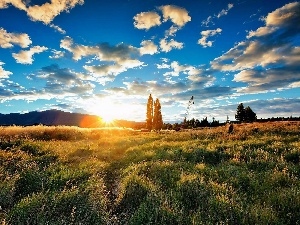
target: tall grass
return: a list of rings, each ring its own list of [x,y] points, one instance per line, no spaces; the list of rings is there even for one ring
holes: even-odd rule
[[[293,122],[234,125],[233,133],[228,133],[226,127],[208,128],[178,132],[146,133],[121,129],[85,129],[74,127],[46,127],[42,126],[26,127],[0,127],[0,220],[2,224],[300,224],[300,138],[300,123]]]

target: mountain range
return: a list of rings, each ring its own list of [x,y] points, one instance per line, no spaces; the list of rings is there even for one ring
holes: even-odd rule
[[[8,126],[12,125],[23,126],[38,125],[40,124],[50,126],[56,126],[61,125],[70,126],[87,127],[92,128],[107,126],[114,126],[134,128],[141,128],[144,126],[144,122],[139,122],[123,120],[116,120],[111,124],[105,124],[99,116],[86,114],[65,112],[60,110],[48,110],[44,111],[34,111],[26,113],[20,113],[0,114],[0,126]]]

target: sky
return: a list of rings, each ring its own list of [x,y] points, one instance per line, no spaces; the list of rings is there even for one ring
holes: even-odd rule
[[[122,119],[140,121],[146,121],[146,106],[149,95],[160,100],[164,122],[182,122],[184,117],[200,119],[207,117],[210,122],[213,118],[220,121],[233,120],[238,104],[242,103],[249,107],[261,118],[300,116],[300,1],[274,0],[259,1],[255,0],[190,0],[186,1],[174,0],[98,0],[0,0],[0,113],[22,113],[52,109],[97,115],[107,119]],[[194,104],[188,107],[188,103],[193,95]]]

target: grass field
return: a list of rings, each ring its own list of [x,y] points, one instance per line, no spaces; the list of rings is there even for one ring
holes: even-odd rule
[[[228,133],[226,127],[175,132],[142,132],[120,129],[87,129],[72,127],[46,127],[42,126],[24,127],[0,127],[0,224],[154,224],[300,224],[300,122],[277,122],[273,123],[235,125],[233,133]]]

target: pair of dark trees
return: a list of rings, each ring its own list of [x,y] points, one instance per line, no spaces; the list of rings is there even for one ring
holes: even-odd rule
[[[153,102],[153,99],[150,93],[147,104],[146,121],[146,127],[149,131],[152,130],[161,130],[163,126],[163,123],[161,111],[161,106],[160,102],[158,98]]]
[[[235,119],[240,122],[253,122],[257,120],[256,112],[255,114],[252,109],[248,106],[245,108],[243,104],[244,103],[240,103],[237,108],[237,111],[235,115]]]

